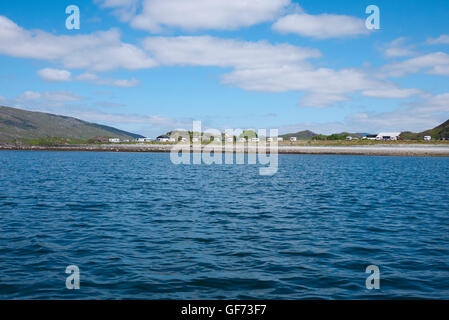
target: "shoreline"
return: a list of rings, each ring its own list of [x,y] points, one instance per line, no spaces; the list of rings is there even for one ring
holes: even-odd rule
[[[435,145],[406,144],[402,145],[372,145],[366,146],[362,145],[352,146],[304,146],[282,145],[278,146],[278,154],[285,154],[344,155],[402,156],[433,157],[449,157],[449,145]],[[95,152],[170,152],[173,145],[137,144],[101,144],[99,145],[71,145],[49,146],[26,146],[0,145],[0,151],[4,150],[31,151],[72,151]],[[257,152],[257,145],[249,145],[236,147],[234,144],[233,149],[233,153],[253,153]],[[202,151],[210,152],[212,148],[210,145],[202,146]],[[192,144],[189,146],[189,152],[193,152]],[[269,147],[266,147],[266,153],[270,153]],[[223,146],[222,152],[226,151]]]

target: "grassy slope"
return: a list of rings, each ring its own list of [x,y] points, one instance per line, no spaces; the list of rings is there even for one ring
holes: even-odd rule
[[[292,137],[296,137],[299,140],[309,140],[313,138],[315,136],[317,136],[317,134],[311,131],[308,130],[302,131],[295,133],[293,133],[282,135],[279,136],[287,140],[288,140]]]
[[[404,140],[423,140],[423,136],[431,136],[435,140],[439,140],[442,138],[449,139],[449,120],[440,125],[432,129],[424,131],[419,133],[409,132],[402,132],[401,137]],[[308,140],[312,139],[319,140],[344,140],[346,136],[351,135],[349,136],[361,138],[363,135],[359,133],[344,133],[335,134],[327,136],[323,135],[319,135],[307,130],[296,133],[281,135],[285,140],[289,140],[290,137],[297,137],[298,140]]]
[[[0,141],[26,140],[33,139],[44,139],[53,137],[64,138],[69,138],[75,140],[87,140],[96,137],[116,137],[124,139],[129,139],[136,138],[141,136],[111,127],[87,122],[75,118],[39,112],[32,112],[14,108],[0,106]]]
[[[431,136],[433,140],[434,139],[449,138],[449,120],[447,120],[447,121],[440,125],[432,129],[424,131],[419,133],[405,132],[401,136],[405,139],[418,140],[422,140],[424,136]]]

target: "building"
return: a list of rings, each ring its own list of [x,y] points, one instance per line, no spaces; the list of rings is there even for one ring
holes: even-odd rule
[[[193,143],[195,143],[199,142],[199,139],[197,137],[193,137],[192,140]]]
[[[354,139],[350,136],[347,136],[346,139],[347,141],[351,141]]]
[[[297,141],[297,137],[290,137],[290,141],[293,142]]]
[[[109,141],[111,143],[119,143],[120,141],[120,139],[118,138],[109,138],[108,142]]]
[[[258,138],[251,138],[251,142],[260,142],[260,139]]]
[[[160,135],[162,136],[158,136],[156,140],[159,142],[168,142],[170,138],[169,136],[165,135]]]
[[[399,140],[401,132],[381,132],[376,136],[376,140],[394,141]]]
[[[246,142],[246,138],[245,138],[241,137],[243,138],[239,138],[239,142]]]
[[[431,136],[424,136],[424,141],[431,141]]]
[[[278,142],[282,142],[283,140],[283,138],[282,137],[278,137],[277,140]]]
[[[269,137],[265,140],[268,142],[273,142],[273,138],[271,137]]]
[[[365,136],[361,139],[373,140],[376,140],[377,136],[377,134],[369,134]]]

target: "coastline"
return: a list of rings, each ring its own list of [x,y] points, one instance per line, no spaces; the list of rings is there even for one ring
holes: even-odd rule
[[[333,155],[360,155],[383,156],[405,156],[428,157],[449,157],[449,145],[441,145],[435,144],[431,145],[413,144],[400,144],[396,145],[365,145],[343,146],[308,146],[278,145],[278,154],[300,154]],[[20,146],[12,145],[0,145],[0,150],[44,151],[74,151],[97,152],[170,152],[173,145],[157,144],[100,144],[96,145],[69,145],[47,146],[24,145]],[[238,147],[234,146],[233,153],[253,153],[257,152],[257,145],[250,145],[243,147]],[[202,146],[203,151],[210,151],[212,147],[207,145]],[[268,146],[265,152],[270,153]],[[194,151],[190,144],[190,152]],[[223,146],[222,151],[226,151]]]

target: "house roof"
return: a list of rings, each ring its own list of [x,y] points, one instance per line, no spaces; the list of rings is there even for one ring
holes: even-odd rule
[[[402,133],[400,132],[382,132],[377,135],[379,136],[390,136],[390,137],[394,136],[398,136]]]

